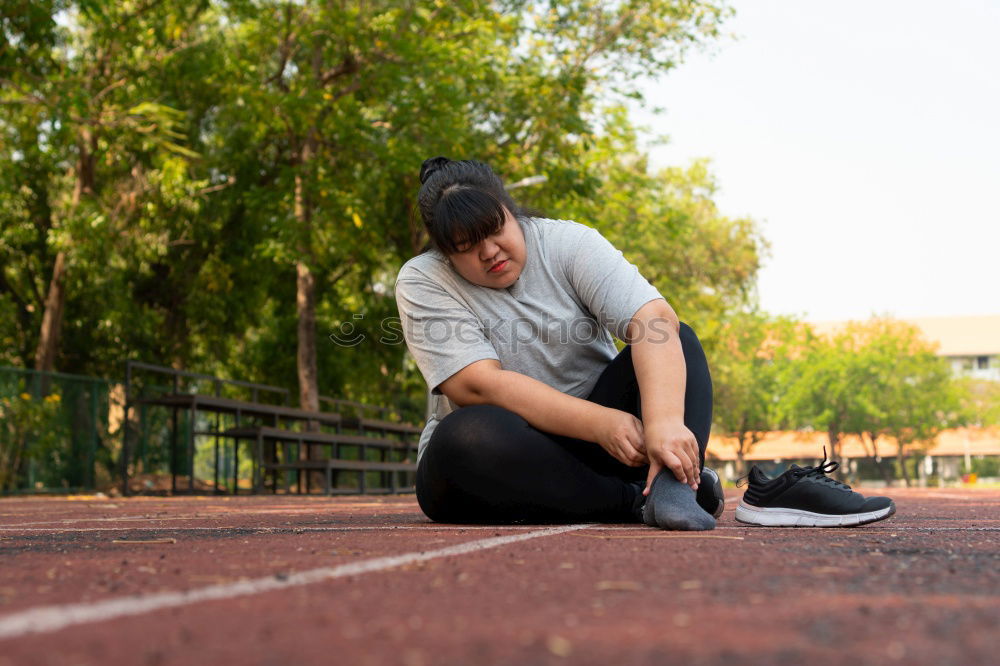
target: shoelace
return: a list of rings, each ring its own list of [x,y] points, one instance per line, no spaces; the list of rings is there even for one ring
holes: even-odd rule
[[[800,477],[808,476],[816,478],[821,482],[850,491],[852,487],[827,476],[827,474],[834,472],[839,468],[840,463],[835,461],[827,461],[827,454],[825,445],[823,449],[824,456],[820,465],[814,466],[800,467],[793,470],[793,474]]]
[[[835,461],[827,461],[827,452],[825,446],[823,448],[824,457],[820,465],[801,467],[793,465],[792,473],[798,477],[807,476],[812,476],[824,483],[850,491],[852,487],[827,476],[826,475],[839,469],[840,463]],[[736,486],[741,487],[749,484],[749,473],[742,476],[736,480]]]

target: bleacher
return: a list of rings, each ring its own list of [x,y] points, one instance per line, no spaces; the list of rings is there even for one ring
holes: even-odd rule
[[[169,414],[167,453],[171,492],[211,490],[215,492],[283,492],[310,493],[320,489],[326,494],[413,492],[414,488],[416,449],[421,427],[389,419],[389,408],[322,396],[320,402],[339,411],[311,411],[289,406],[290,394],[285,388],[222,378],[129,360],[126,367],[125,402],[126,427],[122,455],[123,493],[130,494],[129,475],[148,466],[142,464],[149,410],[166,410]],[[212,440],[212,453],[206,464],[212,471],[212,479],[196,479],[196,459],[203,451],[197,446],[199,438]],[[249,480],[241,474],[241,454],[251,456]]]

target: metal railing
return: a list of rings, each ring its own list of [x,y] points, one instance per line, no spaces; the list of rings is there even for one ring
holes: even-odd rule
[[[147,404],[148,398],[167,395],[207,395],[219,398],[235,398],[255,403],[276,402],[283,406],[289,406],[291,395],[288,389],[271,385],[218,377],[129,359],[125,371],[125,412],[127,424],[117,473],[125,485],[124,492],[129,494],[128,479],[140,474],[146,476],[146,481],[167,477],[171,479],[171,490],[176,490],[176,477],[180,470],[191,469],[195,463],[191,458],[197,448],[194,440],[197,435],[205,435],[207,429],[217,433],[221,431],[223,422],[219,415],[195,414],[188,410],[164,409]],[[218,476],[220,465],[238,465],[238,455],[231,455],[219,460],[217,437],[215,460],[208,463],[214,476]],[[204,423],[198,428],[188,421],[199,417]],[[194,486],[194,474],[189,474],[188,485]],[[185,440],[178,445],[177,439],[179,432]],[[222,475],[228,475],[230,470],[221,469]]]
[[[250,389],[250,402],[259,402],[261,392],[279,395],[284,405],[289,405],[290,393],[288,389],[269,385],[238,380],[224,379],[210,375],[197,373],[128,359],[126,363],[126,374],[125,385],[126,397],[129,402],[139,396],[136,392],[137,371],[145,371],[150,374],[168,376],[173,394],[192,392],[198,392],[199,383],[209,383],[212,387],[212,395],[222,397],[226,387]],[[141,395],[144,385],[140,385],[139,390]],[[157,387],[163,389],[162,384]]]

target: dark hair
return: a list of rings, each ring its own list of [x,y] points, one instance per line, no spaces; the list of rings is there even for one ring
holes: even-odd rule
[[[420,170],[421,187],[417,200],[421,215],[433,245],[446,254],[455,253],[460,243],[476,244],[488,236],[499,231],[505,222],[504,207],[515,217],[526,217],[532,212],[518,206],[506,191],[500,178],[487,164],[472,160],[452,161],[442,156],[424,160]]]

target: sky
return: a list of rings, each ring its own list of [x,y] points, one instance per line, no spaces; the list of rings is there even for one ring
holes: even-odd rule
[[[667,145],[649,147],[654,166],[681,165],[700,157],[709,158],[720,188],[716,200],[723,215],[757,219],[772,248],[758,278],[759,301],[765,310],[815,321],[863,319],[874,314],[907,317],[1000,314],[1000,0],[936,0],[733,0],[736,15],[724,27],[733,37],[721,39],[706,51],[690,53],[683,64],[660,79],[643,85],[650,106],[665,107],[660,116],[634,109],[633,119],[671,137]]]

